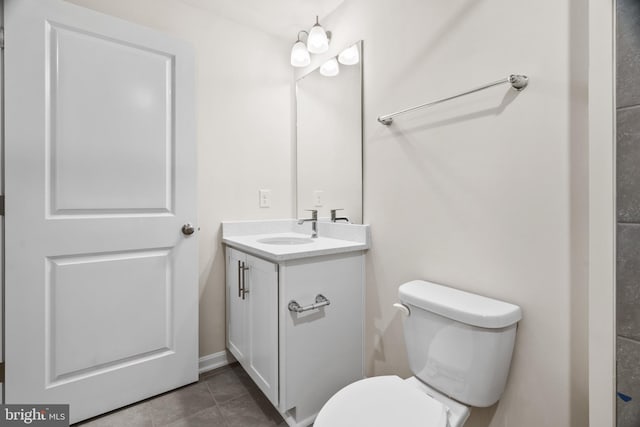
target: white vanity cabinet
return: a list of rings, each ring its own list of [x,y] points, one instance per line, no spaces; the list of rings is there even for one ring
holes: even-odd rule
[[[279,408],[289,425],[309,426],[321,408],[331,396],[345,386],[363,378],[363,315],[364,253],[355,252],[286,261],[281,264],[279,283],[279,306],[280,402]],[[304,307],[314,303],[318,294],[325,297],[331,302],[328,306],[299,313],[289,311],[288,304],[294,300]]]
[[[235,248],[229,246],[228,238],[226,251],[227,283],[227,347],[279,411],[290,426],[310,426],[320,409],[329,398],[344,386],[363,378],[363,316],[364,250],[267,261]],[[326,298],[330,304],[317,308],[310,308],[319,294]],[[293,300],[303,312],[292,311],[289,307]]]
[[[227,348],[240,363],[252,379],[274,405],[278,405],[278,265],[227,247],[226,279],[227,315]]]

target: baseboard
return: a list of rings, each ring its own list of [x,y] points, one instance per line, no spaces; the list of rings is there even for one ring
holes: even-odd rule
[[[201,357],[199,360],[199,364],[198,368],[199,374],[207,372],[217,368],[225,366],[231,363],[235,362],[235,358],[231,354],[225,350],[219,352]]]

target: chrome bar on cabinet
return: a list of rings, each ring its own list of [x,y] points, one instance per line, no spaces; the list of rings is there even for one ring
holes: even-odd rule
[[[288,310],[292,312],[302,313],[306,311],[317,309],[322,307],[330,305],[330,301],[324,296],[322,294],[318,294],[315,299],[315,303],[307,306],[301,306],[296,300],[291,300],[288,304]]]
[[[521,91],[528,86],[528,77],[524,75],[511,74],[506,78],[495,81],[473,89],[448,97],[412,107],[389,114],[380,116],[377,119],[380,123],[389,126],[393,121],[393,117],[419,109],[429,107],[451,100],[467,95],[471,94],[499,85],[509,83],[514,90]]]
[[[242,263],[239,259],[238,261],[238,296],[239,298],[242,297],[242,286],[241,282],[243,274],[242,265]]]
[[[246,266],[244,262],[242,262],[241,270],[242,272],[242,280],[241,291],[242,299],[245,300],[245,295],[250,292],[246,288],[246,281],[245,272],[250,269]]]

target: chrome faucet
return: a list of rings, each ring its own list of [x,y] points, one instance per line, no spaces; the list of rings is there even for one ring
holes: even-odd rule
[[[298,221],[298,225],[302,225],[305,222],[311,221],[312,225],[312,233],[311,238],[316,238],[318,237],[317,228],[317,215],[318,211],[316,210],[306,210],[311,212],[311,218],[305,219],[299,219]]]
[[[344,221],[347,223],[351,222],[350,221],[347,217],[336,217],[337,211],[341,210],[345,210],[343,209],[331,209],[331,222]]]

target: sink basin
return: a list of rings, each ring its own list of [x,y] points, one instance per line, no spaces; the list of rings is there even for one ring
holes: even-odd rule
[[[313,239],[304,237],[272,237],[270,238],[266,238],[258,239],[257,242],[259,243],[277,245],[297,245],[313,243],[314,241]]]

